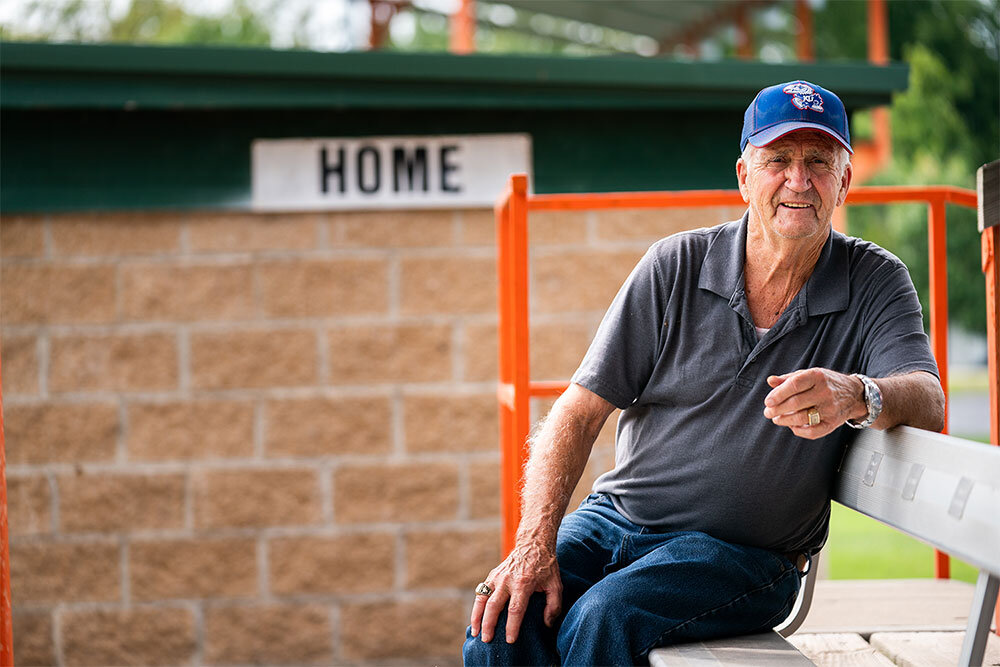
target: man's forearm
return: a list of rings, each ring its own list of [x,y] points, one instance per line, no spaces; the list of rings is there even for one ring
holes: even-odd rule
[[[546,545],[554,548],[557,532],[572,493],[582,474],[597,436],[614,406],[590,391],[574,384],[556,401],[544,423],[533,437],[530,456],[526,468],[522,499],[522,517],[518,528],[516,540],[517,545]]]
[[[939,432],[944,426],[944,395],[939,382],[934,376],[926,372],[918,371],[908,374],[874,379],[883,396],[883,411],[872,427],[881,430],[900,424]]]

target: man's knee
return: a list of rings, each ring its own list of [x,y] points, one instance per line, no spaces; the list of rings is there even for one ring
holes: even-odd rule
[[[487,643],[481,640],[481,635],[473,636],[471,626],[467,627],[465,642],[463,646],[463,661],[466,666],[508,665],[515,664],[512,656],[513,648],[507,644],[504,631],[499,627],[491,642]]]
[[[530,597],[515,643],[511,644],[506,641],[507,608],[499,614],[492,639],[488,643],[481,641],[481,635],[472,637],[471,627],[467,627],[466,638],[463,648],[464,665],[511,665],[552,664],[555,648],[551,630],[544,623],[545,595],[537,592]]]

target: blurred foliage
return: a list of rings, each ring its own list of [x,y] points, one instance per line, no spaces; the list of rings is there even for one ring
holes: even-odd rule
[[[188,13],[179,5],[167,0],[134,0],[125,16],[111,23],[110,41],[134,43],[238,45],[247,46],[270,46],[270,34],[264,19],[253,12],[244,0],[236,0],[231,10],[221,17],[211,17]]]

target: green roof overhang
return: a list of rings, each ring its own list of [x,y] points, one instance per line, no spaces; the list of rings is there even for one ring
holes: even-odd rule
[[[7,42],[0,44],[0,107],[7,109],[60,108],[176,110],[316,108],[623,109],[743,109],[754,92],[775,82],[803,78],[836,91],[849,109],[887,104],[893,92],[907,88],[908,67],[899,63],[881,67],[865,63],[831,63],[681,62],[639,57],[566,57],[383,52],[324,53],[243,48],[129,46],[125,45],[65,45]]]

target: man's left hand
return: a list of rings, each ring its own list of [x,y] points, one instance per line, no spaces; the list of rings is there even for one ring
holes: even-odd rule
[[[765,398],[764,416],[777,425],[790,428],[794,434],[802,438],[815,439],[825,436],[841,426],[848,419],[859,419],[867,415],[867,408],[863,399],[864,387],[858,378],[822,368],[810,368],[767,378],[767,383],[773,389]],[[814,408],[819,412],[820,423],[809,427],[809,411]]]

